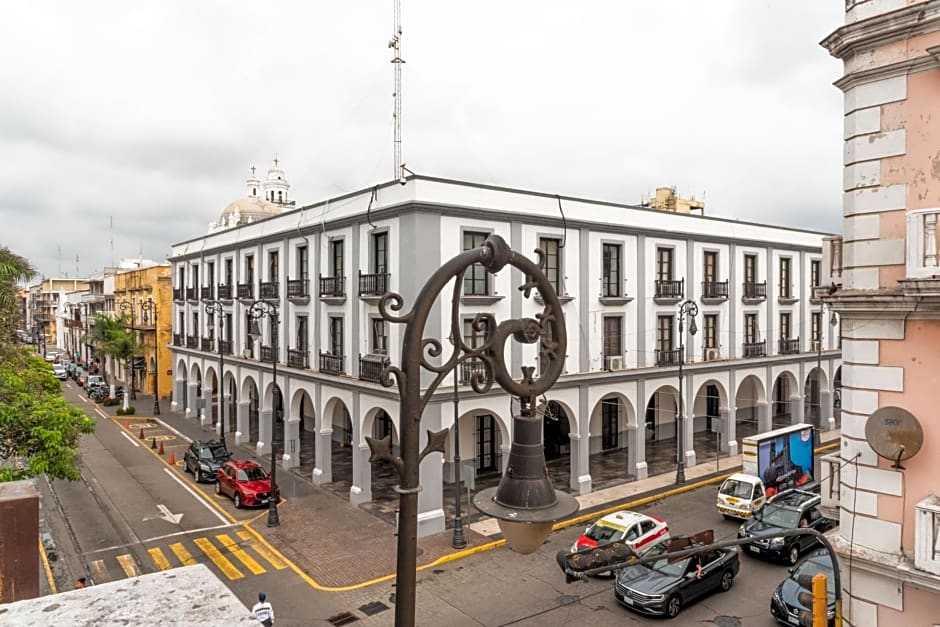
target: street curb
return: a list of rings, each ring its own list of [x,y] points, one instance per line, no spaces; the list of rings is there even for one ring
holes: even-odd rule
[[[49,586],[50,594],[56,594],[58,592],[46,551],[41,538],[39,538],[38,541],[41,561],[43,566],[43,570]]]

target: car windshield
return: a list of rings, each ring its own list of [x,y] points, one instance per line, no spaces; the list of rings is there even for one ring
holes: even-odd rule
[[[752,487],[750,483],[732,479],[727,479],[722,485],[720,489],[720,493],[732,497],[744,499],[750,499],[752,492]]]
[[[219,445],[211,447],[202,447],[199,452],[199,459],[212,460],[222,459],[228,456],[228,451],[224,446]]]
[[[827,594],[834,597],[835,592],[834,575],[831,563],[827,564],[821,564],[815,559],[807,559],[797,566],[790,578],[797,582],[801,575],[805,576],[810,579],[820,572],[826,576]]]
[[[239,469],[237,473],[237,481],[254,481],[264,479],[267,477],[266,471],[260,467],[252,467],[244,469]]]
[[[596,541],[599,543],[610,542],[619,537],[623,530],[622,528],[613,526],[603,523],[596,523],[590,527],[584,535],[588,538]]]
[[[668,559],[662,559],[655,562],[650,566],[651,569],[664,575],[672,577],[677,577],[681,576],[686,572],[690,558],[686,558],[681,560],[670,563]]]
[[[781,528],[797,528],[800,516],[799,511],[777,506],[769,505],[764,508],[761,519],[764,523]]]

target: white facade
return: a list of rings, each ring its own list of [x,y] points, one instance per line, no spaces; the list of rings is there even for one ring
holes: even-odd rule
[[[836,329],[823,322],[821,355],[811,337],[813,316],[827,320],[811,296],[811,271],[821,260],[824,234],[563,197],[564,222],[555,196],[413,176],[405,185],[388,184],[175,245],[171,260],[174,267],[174,406],[192,417],[212,420],[220,338],[225,356],[223,429],[267,452],[271,441],[271,324],[262,318],[263,340],[254,346],[247,334],[246,311],[259,296],[276,303],[279,314],[278,379],[284,398],[284,466],[297,467],[307,446],[315,450],[312,477],[323,484],[338,480],[331,465],[339,447],[351,455],[350,498],[354,503],[372,500],[372,471],[365,436],[383,436],[391,427],[394,444],[399,428],[397,393],[376,383],[383,363],[399,364],[403,325],[386,323],[384,332],[374,337],[380,295],[387,290],[401,294],[406,312],[431,273],[474,241],[494,232],[531,258],[536,248],[557,250],[558,286],[567,320],[566,370],[549,395],[555,420],[545,436],[547,452],[570,464],[568,490],[590,492],[592,457],[608,449],[627,453],[623,481],[648,474],[648,452],[675,435],[678,351],[677,305],[687,298],[699,304],[698,335],[690,336],[686,325],[684,395],[686,460],[691,465],[705,452],[695,450],[693,434],[713,429],[724,453],[736,453],[739,422],[766,431],[783,405],[793,422],[804,419],[804,397],[821,361],[820,397],[808,399],[820,428],[832,428],[832,383],[840,362]],[[476,473],[499,472],[511,442],[511,400],[498,389],[479,395],[461,384],[460,457],[476,464]],[[543,306],[519,293],[520,275],[506,271],[471,282],[461,293],[461,321],[467,325],[476,313],[490,313],[499,321],[538,314]],[[421,533],[443,529],[442,485],[452,477],[453,443],[449,440],[442,464],[434,463],[435,453],[422,466]],[[421,432],[453,426],[452,388],[441,387],[423,414]],[[440,339],[448,355],[451,291],[447,289],[424,335]],[[538,362],[536,345],[511,344],[505,357],[513,373]],[[205,301],[218,298],[225,312],[223,332],[208,329]],[[745,289],[745,254],[756,258],[749,285]],[[789,262],[788,289],[781,291],[782,258]],[[714,275],[705,277],[706,253],[713,254]],[[784,332],[782,314],[789,314],[789,333]],[[707,334],[706,315],[716,324]]]

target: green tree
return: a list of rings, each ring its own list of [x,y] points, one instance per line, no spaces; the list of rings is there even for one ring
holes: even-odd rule
[[[0,345],[0,481],[13,481],[43,474],[55,479],[76,480],[81,477],[77,464],[79,455],[78,446],[81,435],[94,432],[95,421],[81,410],[68,403],[62,396],[60,383],[53,377],[51,366],[19,347],[11,345]]]
[[[14,253],[5,246],[0,246],[0,342],[6,343],[11,342],[17,321],[16,302],[17,285],[21,282],[26,281],[35,276],[36,272],[28,260]]]
[[[140,351],[141,347],[134,332],[129,330],[126,325],[127,321],[123,316],[116,321],[120,324],[110,327],[110,339],[104,343],[104,348],[105,352],[124,364],[124,380],[127,384],[131,381],[129,376],[132,356]],[[128,397],[133,398],[132,393],[128,390]]]

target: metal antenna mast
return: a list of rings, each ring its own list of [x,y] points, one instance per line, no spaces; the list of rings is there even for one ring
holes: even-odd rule
[[[405,62],[401,56],[401,37],[402,33],[400,0],[394,0],[394,29],[393,36],[388,45],[393,51],[393,58],[391,62],[394,67],[394,90],[393,94],[394,102],[393,119],[394,123],[393,158],[394,178],[398,179],[401,184],[405,184],[404,169],[404,163],[402,157],[401,119],[401,96],[402,84],[401,80],[402,66]]]

